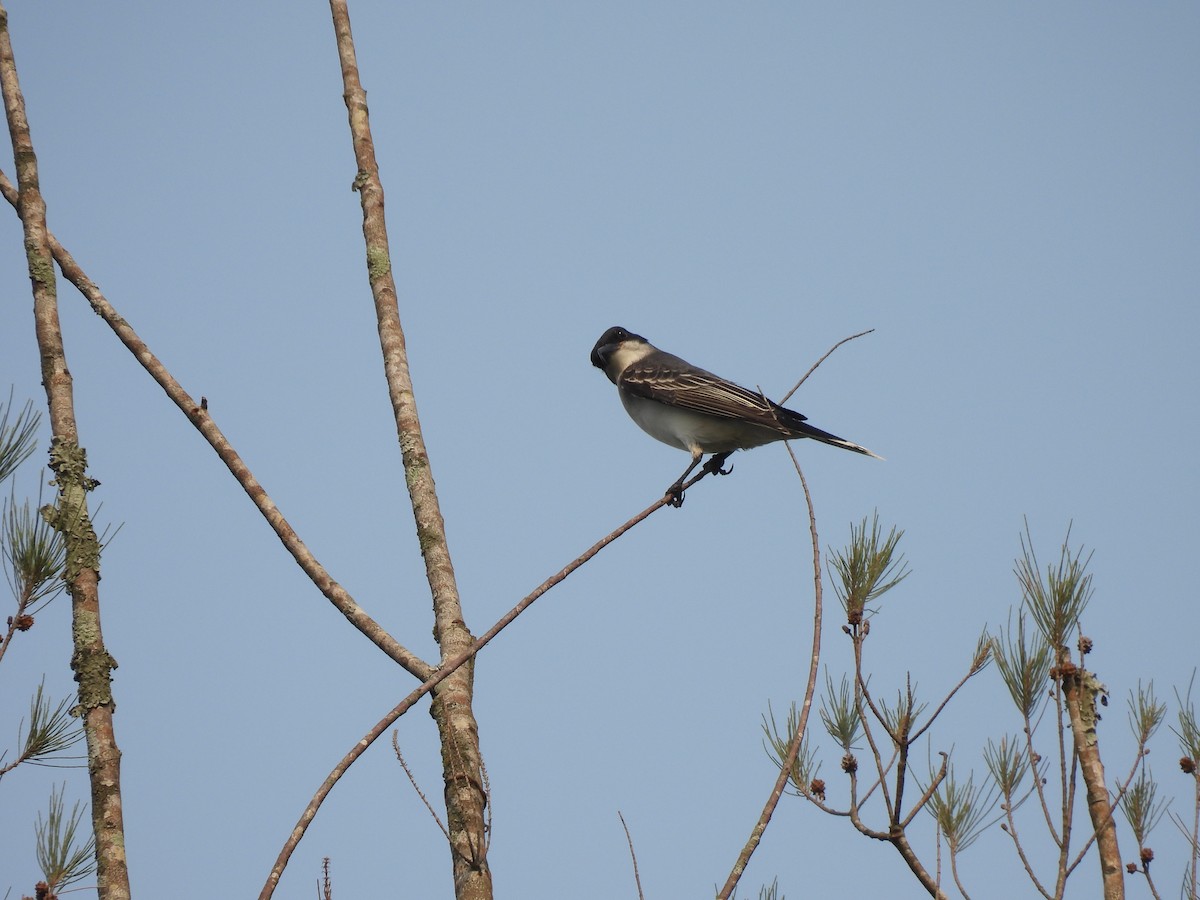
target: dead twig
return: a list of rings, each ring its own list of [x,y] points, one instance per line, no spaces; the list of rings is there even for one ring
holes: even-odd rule
[[[323,878],[318,883],[318,900],[332,900],[332,883],[330,873],[330,857],[324,857],[322,865]]]
[[[790,397],[798,390],[811,374],[834,352],[841,346],[850,341],[866,335],[872,333],[875,329],[868,329],[868,330],[849,336],[840,340],[831,347],[823,356],[818,359],[800,379],[778,402],[781,405],[785,404]]]
[[[797,458],[788,442],[787,448],[803,488],[808,511],[813,555],[814,579],[814,618],[812,651],[809,675],[798,725],[785,757],[781,762],[781,770],[761,813],[718,896],[718,900],[727,900],[731,897],[750,858],[757,848],[784,791],[793,766],[800,752],[814,695],[819,665],[823,605],[819,542],[811,493]],[[842,345],[854,339],[870,333],[875,329],[869,330],[844,338],[836,343],[810,367],[797,383],[779,402],[781,406],[827,358]]]
[[[631,856],[634,876],[639,900],[644,900],[644,895],[642,889],[635,850],[628,827],[620,810],[617,811],[626,836]]]
[[[398,732],[393,731],[392,740],[392,745],[396,756],[417,795],[426,807],[434,821],[449,843],[450,839],[449,832],[419,786],[398,745]]]
[[[792,738],[786,756],[781,762],[781,770],[761,813],[718,896],[718,900],[728,900],[732,895],[752,855],[756,850],[784,792],[793,767],[799,755],[815,690],[819,666],[823,609],[819,542],[811,493],[797,458],[788,442],[787,447],[803,488],[808,510],[814,569],[814,613],[813,638],[809,677],[796,731]]]

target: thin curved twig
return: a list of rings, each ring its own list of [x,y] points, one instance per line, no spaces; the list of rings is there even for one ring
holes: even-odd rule
[[[448,843],[450,842],[450,835],[438,814],[419,785],[412,771],[404,758],[398,742],[398,733],[393,730],[392,741],[393,749],[398,761],[409,780],[411,785],[431,816]]]
[[[897,763],[899,755],[899,749],[894,747],[890,758],[877,773],[875,780],[872,784],[862,796],[855,799],[853,805],[857,808],[861,809],[869,800],[874,791],[881,788],[881,785],[886,785],[886,780],[893,768]],[[857,784],[857,778],[853,783]]]
[[[1019,838],[1014,813],[1016,805],[1007,802],[1004,810],[1008,828],[1002,828],[1009,836],[1012,841],[1024,868],[1035,888],[1046,900],[1050,900],[1057,895],[1052,893],[1044,887],[1038,878]],[[1033,779],[1037,780],[1038,776],[1035,770]]]
[[[913,806],[908,816],[898,823],[901,829],[906,829],[919,812],[926,806],[948,773],[948,753],[940,752],[942,759],[942,764],[938,772],[920,798]],[[897,816],[901,812],[898,805]]]
[[[956,864],[958,852],[952,848],[949,853],[950,861],[950,866],[953,880],[964,900],[972,900],[960,879]]]
[[[813,372],[835,351],[844,344],[850,341],[871,333],[875,330],[873,328],[847,337],[840,340],[831,347],[823,356],[818,359],[800,379],[778,402],[782,406],[796,392]]]
[[[1039,798],[1040,804],[1048,831],[1055,845],[1059,850],[1061,855],[1063,843],[1059,833],[1056,829],[1050,811],[1042,778],[1038,777],[1037,766],[1037,760],[1041,759],[1041,755],[1034,748],[1032,741],[1037,727],[1044,718],[1049,705],[1048,703],[1039,715],[1035,724],[1028,715],[1024,715],[1025,754],[1030,761],[1034,776],[1033,785]],[[1066,857],[1060,857],[1060,863]]]
[[[956,694],[973,677],[979,673],[982,669],[971,668],[945,696],[936,709],[928,716],[925,724],[913,732],[909,739],[909,744],[914,743],[931,727],[933,723]]]
[[[641,884],[636,855],[630,833],[628,827],[620,810],[617,811],[626,836],[631,856],[634,876],[639,900],[644,900],[644,896]]]
[[[875,719],[880,723],[896,750],[893,758],[898,759],[900,743],[898,739],[891,731],[884,716],[875,704],[867,687],[867,683],[862,674],[862,638],[855,636],[853,647],[855,659],[856,699],[857,711],[863,734],[874,757],[876,769],[881,775],[878,784],[890,822],[897,821],[897,814],[887,782],[883,774],[884,770],[881,753],[863,706],[864,699]]]
[[[718,900],[729,900],[750,858],[756,849],[784,792],[792,767],[799,755],[815,690],[819,664],[823,607],[819,542],[811,493],[797,458],[788,441],[787,448],[803,488],[808,509],[813,551],[814,579],[814,633],[809,678],[796,732],[793,737],[785,759],[781,761],[781,770],[760,816],[718,896]],[[849,341],[871,333],[874,328],[842,339],[836,343],[810,367],[793,388],[787,392],[779,402],[781,406],[833,352]]]
[[[823,605],[819,542],[812,498],[802,470],[789,442],[787,448],[804,490],[808,511],[813,553],[814,579],[814,618],[812,652],[809,677],[797,727],[785,757],[781,762],[781,770],[761,813],[719,894],[717,900],[728,900],[732,895],[752,855],[756,850],[786,787],[793,766],[799,755],[815,690],[819,666]]]

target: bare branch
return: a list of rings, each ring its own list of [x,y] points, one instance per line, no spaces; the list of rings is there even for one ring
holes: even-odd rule
[[[809,675],[799,721],[786,757],[781,762],[781,770],[759,818],[718,896],[718,900],[727,900],[731,897],[750,858],[756,849],[783,794],[794,763],[800,754],[818,675],[823,607],[819,542],[811,494],[802,470],[789,442],[788,451],[801,482],[807,504],[812,545],[814,577],[814,614],[813,637]]]
[[[841,346],[850,341],[866,335],[872,333],[875,329],[868,329],[868,330],[849,336],[840,340],[831,347],[823,356],[819,358],[799,380],[778,402],[782,405],[796,392],[813,372],[834,352]]]
[[[1051,894],[1042,884],[1034,871],[1031,863],[1026,855],[1019,837],[1014,816],[1015,809],[1020,805],[1009,802],[1007,795],[1004,810],[1008,825],[1001,827],[1010,837],[1026,872],[1037,891],[1047,900],[1051,900],[1055,895]],[[1034,774],[1035,780],[1039,780],[1038,774],[1035,769]]]
[[[443,664],[474,642],[464,614],[435,483],[418,413],[400,316],[385,214],[385,198],[372,135],[366,94],[361,81],[346,0],[330,0],[330,10],[342,80],[343,93],[357,173],[352,184],[361,201],[366,274],[370,285],[383,364],[415,526],[433,606],[435,638]],[[452,854],[455,897],[492,897],[492,876],[486,860],[485,796],[478,773],[482,760],[478,724],[473,711],[474,683],[472,663],[447,675],[433,694],[431,709],[443,748],[443,783]]]
[[[415,777],[404,758],[398,744],[398,732],[393,731],[392,744],[395,754],[398,760],[416,793],[426,807],[434,821],[448,842],[450,841],[449,833],[417,782]]]
[[[469,647],[439,667],[418,687],[411,692],[363,737],[332,770],[310,801],[280,852],[264,886],[260,892],[260,900],[269,900],[291,856],[323,802],[342,775],[392,724],[438,684],[471,659],[534,602],[591,559],[607,546],[668,503],[670,498],[664,496],[607,535],[558,572],[548,578],[517,604]],[[689,484],[699,480],[703,476],[697,476]]]
[[[938,884],[935,878],[931,876],[920,861],[908,840],[905,833],[902,829],[887,836],[887,840],[895,846],[904,861],[923,886],[935,900],[947,900],[947,896]]]
[[[857,788],[857,771],[852,769],[849,773],[851,784],[852,803],[849,812],[851,823],[860,833],[875,840],[889,841],[889,832],[872,829],[863,822],[861,818],[862,805],[854,799]]]
[[[893,768],[897,763],[899,755],[899,748],[894,746],[891,757],[883,764],[882,769],[878,770],[875,780],[867,790],[857,801],[857,805],[861,808],[861,806],[868,802],[870,797],[876,790],[880,790],[882,785],[886,784],[885,780],[891,772]]]
[[[318,886],[318,894],[319,900],[332,900],[332,883],[330,873],[330,857],[324,857],[322,863],[322,879]]]
[[[884,768],[881,754],[870,724],[862,706],[864,699],[875,718],[885,729],[894,747],[898,752],[900,744],[897,736],[891,732],[885,717],[871,698],[862,670],[862,633],[858,629],[870,623],[866,623],[862,626],[853,626],[851,634],[855,659],[856,699],[864,736],[873,755],[880,778],[878,783],[882,794],[889,821],[895,821],[898,814],[893,803],[886,781],[883,776]]]
[[[977,649],[976,654],[968,671],[960,680],[947,694],[941,702],[929,716],[925,724],[911,734],[910,743],[918,740],[930,727],[950,701],[965,684],[974,676],[981,672],[987,663],[978,664],[979,655],[981,651]]]
[[[74,650],[71,665],[79,685],[79,707],[88,746],[92,820],[96,848],[98,895],[105,900],[128,900],[130,893],[126,856],[120,776],[120,753],[114,733],[111,674],[116,662],[108,652],[102,636],[99,579],[100,543],[88,517],[87,494],[100,483],[86,474],[86,450],[80,445],[74,405],[73,382],[66,357],[58,308],[56,279],[37,161],[11,43],[7,10],[0,4],[0,86],[17,169],[18,190],[16,207],[22,223],[28,270],[32,286],[35,330],[51,429],[50,465],[58,487],[56,505],[50,509],[51,525],[63,534],[68,562],[65,577],[72,599]]]
[[[617,811],[626,836],[631,856],[634,876],[639,900],[644,900],[644,896],[641,884],[636,855],[630,833],[628,827],[620,810]]]
[[[955,884],[965,900],[972,900],[961,882],[958,872],[956,863],[958,854],[954,849],[950,849],[950,861],[952,876]]]
[[[948,754],[944,752],[938,753],[942,758],[942,765],[928,787],[911,810],[908,816],[898,823],[901,829],[906,829],[916,815],[925,807],[948,774]]]
[[[198,404],[183,388],[157,356],[152,352],[125,318],[118,313],[97,286],[53,235],[48,234],[51,250],[64,277],[78,290],[153,379],[184,414],[210,445],[274,531],[283,545],[318,589],[348,620],[391,658],[416,677],[424,679],[433,671],[432,667],[400,644],[356,603],[349,593],[329,574],[304,543],[210,415],[206,405]],[[18,194],[4,174],[0,171],[0,192],[15,208]]]

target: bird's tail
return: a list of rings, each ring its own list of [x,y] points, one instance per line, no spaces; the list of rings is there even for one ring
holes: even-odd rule
[[[884,458],[866,448],[845,439],[822,430],[803,422],[793,422],[788,424],[797,438],[806,437],[830,445],[882,460]]]

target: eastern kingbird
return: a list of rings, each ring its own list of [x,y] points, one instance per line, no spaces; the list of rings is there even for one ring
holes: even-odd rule
[[[721,466],[734,450],[754,448],[774,441],[807,438],[879,459],[875,452],[807,424],[805,416],[776,404],[758,392],[748,390],[653,346],[644,337],[614,326],[605,331],[591,351],[591,363],[602,370],[617,387],[624,408],[637,425],[658,440],[691,453],[693,461],[667,492],[676,507],[683,503],[683,482],[699,463],[704,454],[713,454],[703,470],[707,473],[728,474]]]

